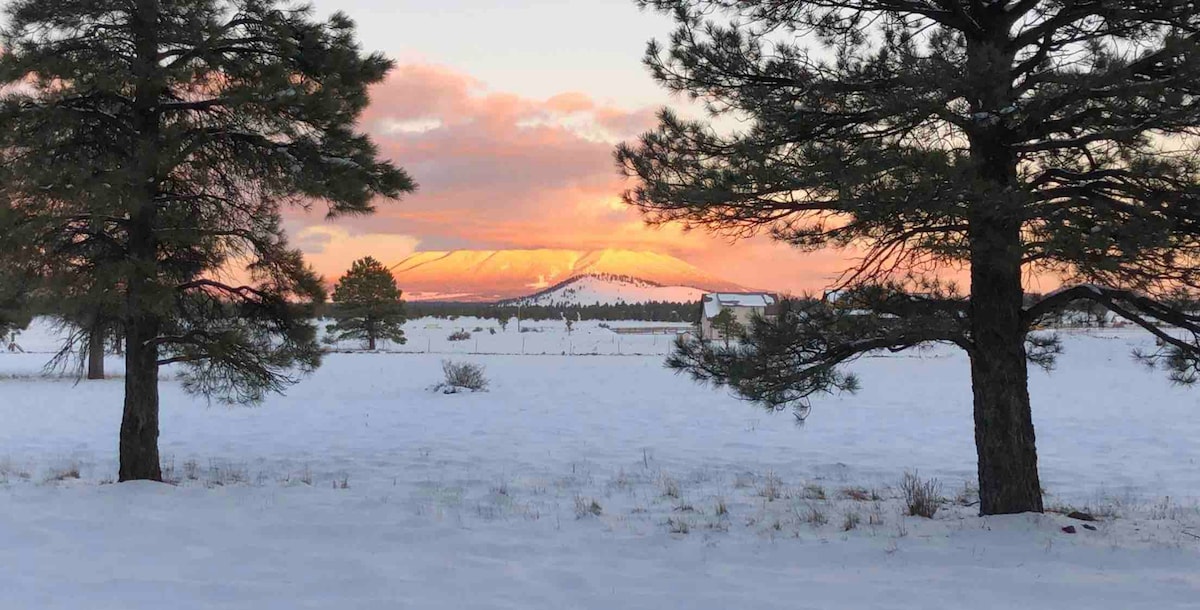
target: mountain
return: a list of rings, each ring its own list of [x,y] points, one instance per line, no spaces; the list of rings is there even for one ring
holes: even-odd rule
[[[654,252],[611,249],[584,251],[557,249],[531,249],[527,250],[464,250],[415,253],[391,268],[408,300],[500,301],[528,296],[559,285],[575,278],[590,277],[626,278],[658,287],[684,287],[705,291],[729,291],[741,289],[737,285],[711,276],[692,265],[675,257]]]
[[[627,276],[599,275],[577,276],[539,292],[514,300],[524,305],[552,306],[660,302],[697,302],[706,291],[698,288],[683,286],[665,286]]]

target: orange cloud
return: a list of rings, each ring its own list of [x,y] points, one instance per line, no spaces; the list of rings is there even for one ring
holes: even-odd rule
[[[338,221],[336,230],[314,216],[289,216],[289,227],[320,273],[337,278],[352,259],[369,254],[392,263],[417,250],[529,248],[550,247],[581,249],[622,248],[659,251],[684,258],[711,273],[745,285],[796,292],[820,289],[842,265],[838,255],[803,255],[762,238],[733,243],[701,233],[686,233],[675,227],[646,228],[638,212],[619,203],[619,194],[626,186],[612,162],[612,146],[654,126],[656,108],[627,109],[609,105],[580,92],[565,92],[541,101],[492,90],[469,76],[438,65],[409,64],[398,67],[387,80],[373,89],[371,105],[360,122],[388,158],[407,169],[420,184],[420,191],[399,203],[382,202],[375,216]]]

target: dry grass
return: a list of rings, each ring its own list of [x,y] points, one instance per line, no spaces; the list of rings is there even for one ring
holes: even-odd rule
[[[815,505],[810,503],[803,512],[798,515],[802,521],[814,527],[820,527],[828,523],[828,518],[826,514]]]
[[[729,513],[728,508],[726,502],[724,498],[717,498],[716,503],[714,509],[714,514],[719,517],[727,517]]]
[[[842,526],[842,530],[847,532],[856,529],[860,523],[861,519],[858,513],[854,511],[848,511],[844,513]]]
[[[876,490],[863,487],[847,487],[840,490],[839,495],[844,499],[860,502],[873,501],[879,501],[882,499],[880,495]]]
[[[901,489],[908,515],[932,518],[936,513],[942,501],[941,492],[941,486],[937,479],[922,480],[916,473],[906,473],[901,484]]]
[[[674,517],[669,517],[667,521],[669,532],[673,534],[681,534],[685,535],[689,533],[691,528],[690,524],[686,519]]]
[[[802,498],[810,500],[826,500],[826,491],[822,485],[809,483],[804,486],[801,492]]]
[[[681,493],[679,482],[669,475],[664,474],[660,476],[660,485],[662,489],[662,495],[669,498],[678,499]]]
[[[603,512],[602,506],[593,498],[586,498],[582,496],[576,496],[574,500],[576,518],[581,519],[590,516],[600,516]]]
[[[782,480],[772,471],[767,473],[757,490],[757,495],[764,498],[768,501],[774,501],[784,497],[784,492]]]
[[[45,482],[60,482],[68,480],[77,480],[81,478],[80,468],[78,464],[73,463],[63,467],[52,469],[48,472],[45,478]],[[22,478],[29,478],[27,475]]]

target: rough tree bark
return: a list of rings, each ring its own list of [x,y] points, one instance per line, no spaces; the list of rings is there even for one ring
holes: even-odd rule
[[[971,287],[971,328],[974,341],[970,356],[981,507],[981,514],[1003,514],[1044,510],[1038,473],[1035,439],[1027,381],[1027,364],[1021,315],[1022,295],[1019,255],[1014,262],[1011,252],[1017,242],[1018,224],[1001,230],[992,225],[976,231],[972,254]]]
[[[976,98],[973,102],[981,124],[969,134],[973,159],[984,196],[972,204],[969,214],[971,277],[970,311],[972,344],[970,354],[981,515],[1043,511],[1028,383],[1023,306],[1022,268],[1023,248],[1021,236],[1023,202],[1016,198],[1018,160],[998,115],[1014,98],[1007,73],[1014,60],[1005,50],[1007,31],[1000,30],[990,39],[969,44],[968,65]]]
[[[159,420],[159,406],[157,348],[154,343],[157,333],[157,327],[151,316],[131,321],[126,330],[127,345],[124,412],[120,432],[120,461],[119,480],[162,480],[158,448]],[[131,295],[131,305],[137,299]]]
[[[124,410],[120,433],[120,481],[145,479],[162,480],[157,441],[159,432],[158,353],[157,340],[161,324],[154,306],[158,260],[155,235],[157,182],[156,170],[158,127],[156,104],[160,89],[153,77],[159,47],[157,39],[158,0],[138,0],[133,26],[137,57],[137,80],[133,105],[141,143],[135,152],[138,169],[134,175],[140,183],[134,186],[142,198],[136,212],[130,220],[129,253],[132,263],[127,285],[125,333],[126,341],[126,370]]]

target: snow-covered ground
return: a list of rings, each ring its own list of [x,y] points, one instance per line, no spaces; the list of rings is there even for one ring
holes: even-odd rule
[[[83,382],[37,376],[46,354],[0,355],[0,608],[521,608],[1087,608],[1189,608],[1200,602],[1200,389],[1177,388],[1129,359],[1130,348],[1150,341],[1133,330],[1066,334],[1066,353],[1053,376],[1034,371],[1031,380],[1043,480],[1050,506],[1083,508],[1102,515],[1094,532],[1059,514],[982,518],[954,501],[975,473],[966,360],[949,349],[864,359],[854,364],[866,387],[857,395],[820,399],[803,428],[787,413],[772,415],[662,369],[661,356],[458,355],[487,367],[490,392],[449,395],[430,393],[446,354],[335,353],[314,376],[258,407],[225,407],[183,395],[175,381],[164,380],[161,447],[173,484],[114,484],[122,380]],[[940,479],[947,500],[933,520],[904,516],[898,485],[906,471]],[[27,350],[50,345],[50,335],[37,327],[21,337]],[[449,330],[412,327],[413,342]]]
[[[497,320],[462,317],[452,319],[427,317],[407,321],[404,325],[406,344],[379,341],[378,351],[393,353],[426,353],[448,355],[492,354],[497,355],[642,355],[664,356],[671,351],[677,334],[692,331],[694,327],[687,323],[627,321],[600,322],[596,321],[574,321],[569,333],[564,320],[525,320],[518,323],[513,317],[503,329]],[[53,354],[60,346],[58,335],[52,327],[39,321],[18,336],[19,347],[31,353]],[[348,340],[329,347],[338,351],[362,351],[362,342]],[[464,340],[452,341],[449,337],[459,331],[464,331],[471,336]]]

